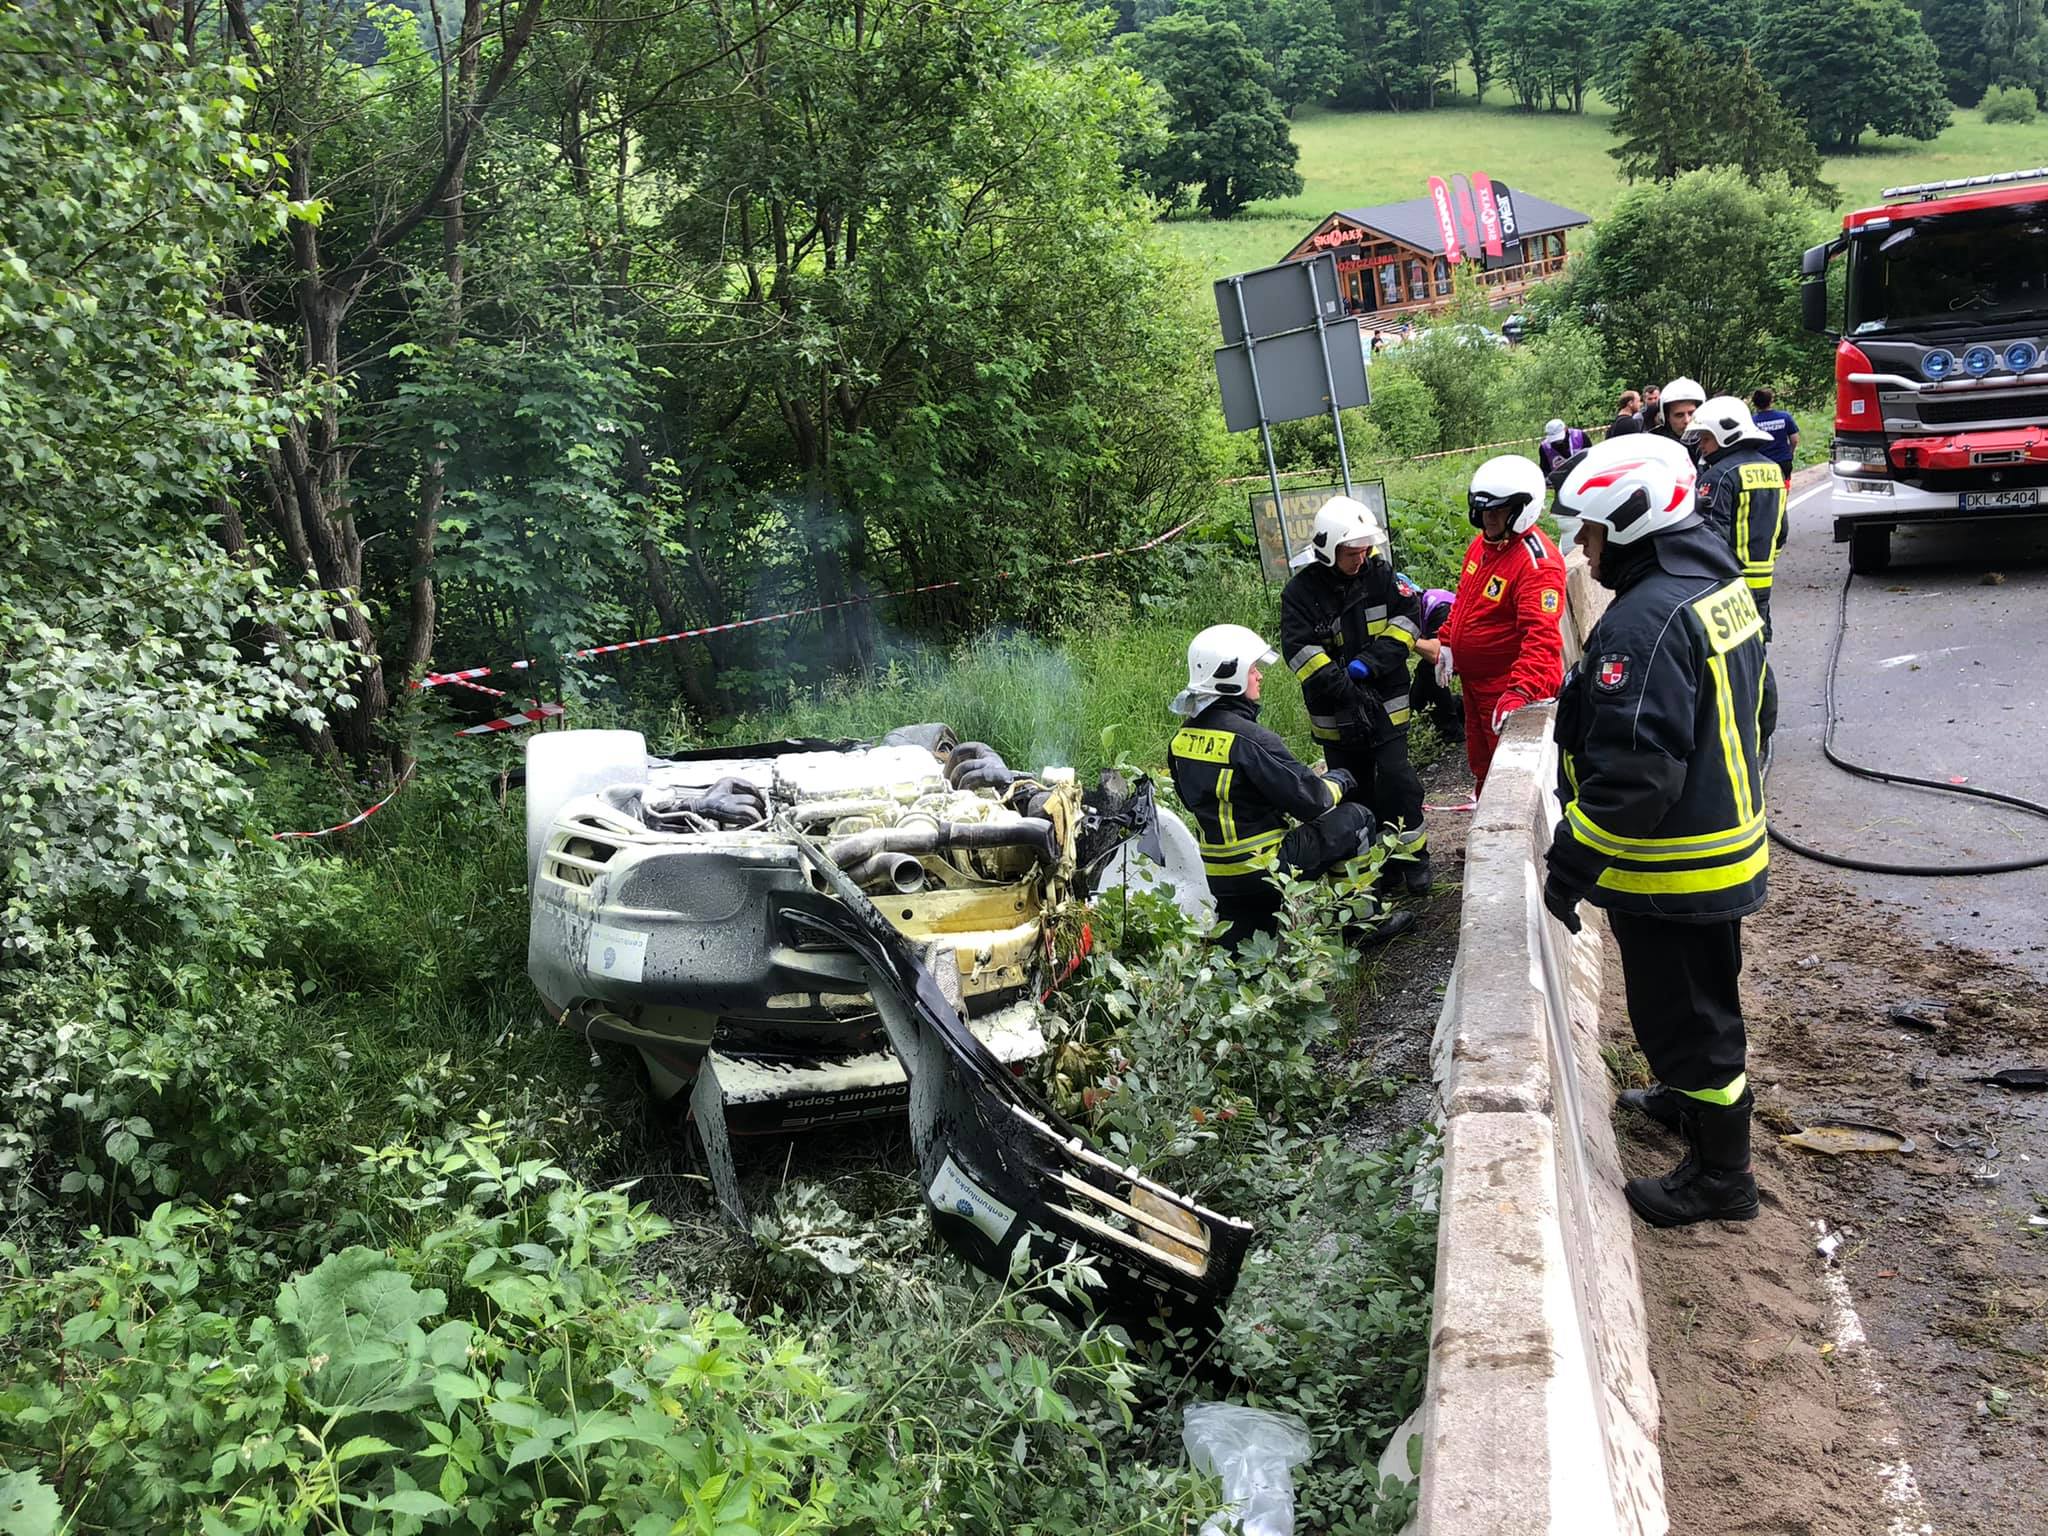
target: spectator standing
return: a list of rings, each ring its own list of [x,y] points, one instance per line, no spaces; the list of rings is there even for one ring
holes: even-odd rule
[[[1647,384],[1640,393],[1643,404],[1638,419],[1640,430],[1647,432],[1653,431],[1662,423],[1661,404],[1661,387],[1656,384]]]
[[[1546,478],[1568,459],[1586,450],[1590,440],[1584,430],[1570,427],[1560,418],[1553,418],[1545,426],[1539,448],[1539,467]]]
[[[1618,413],[1608,432],[1610,438],[1642,432],[1643,426],[1639,415],[1643,403],[1641,394],[1634,390],[1623,392],[1618,405]]]
[[[1799,436],[1799,425],[1789,412],[1776,408],[1774,392],[1768,388],[1760,388],[1752,394],[1754,424],[1770,435],[1770,442],[1759,445],[1764,455],[1779,466],[1788,484],[1792,475]]]

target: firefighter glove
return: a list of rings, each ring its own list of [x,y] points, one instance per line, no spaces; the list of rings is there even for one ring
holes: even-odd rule
[[[1553,869],[1546,878],[1543,890],[1544,907],[1570,932],[1576,934],[1581,931],[1582,923],[1577,910],[1583,894],[1564,879]]]

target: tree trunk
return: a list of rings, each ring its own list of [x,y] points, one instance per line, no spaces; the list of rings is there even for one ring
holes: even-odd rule
[[[425,669],[433,652],[437,623],[437,597],[433,567],[439,523],[445,492],[447,461],[444,444],[433,443],[422,466],[419,499],[412,533],[408,625],[402,664],[408,678]],[[441,339],[446,358],[451,364],[461,341],[465,274],[465,194],[470,140],[456,140],[451,112],[446,47],[436,47],[442,61],[443,101],[442,123],[443,151],[451,167],[437,213],[441,222],[447,307]],[[474,94],[482,41],[482,0],[467,0],[457,41],[453,107],[466,110]],[[439,10],[433,16],[437,45],[442,42]]]

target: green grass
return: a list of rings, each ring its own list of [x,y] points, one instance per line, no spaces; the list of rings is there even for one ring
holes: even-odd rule
[[[1414,113],[1342,112],[1305,108],[1292,123],[1306,189],[1298,197],[1257,203],[1235,222],[1179,219],[1159,225],[1159,237],[1190,261],[1203,280],[1277,263],[1312,225],[1334,210],[1422,196],[1430,175],[1474,170],[1600,218],[1626,189],[1612,158],[1611,110],[1595,100],[1584,115],[1523,113],[1497,101]],[[1958,110],[1945,133],[1930,143],[1883,137],[1850,155],[1825,157],[1823,175],[1840,190],[1843,210],[1872,203],[1884,187],[2012,169],[2041,162],[2043,134],[2040,124],[1988,124],[1976,110]]]

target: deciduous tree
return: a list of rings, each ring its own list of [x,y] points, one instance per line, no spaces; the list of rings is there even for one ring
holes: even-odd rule
[[[1139,154],[1133,165],[1151,192],[1173,205],[1193,186],[1197,202],[1215,219],[1233,218],[1253,199],[1296,194],[1303,186],[1295,167],[1298,157],[1283,112],[1270,87],[1270,69],[1236,25],[1175,14],[1154,23],[1124,45],[1127,59],[1161,90],[1165,104],[1166,142]]]
[[[1799,253],[1825,229],[1825,221],[1775,175],[1754,186],[1733,169],[1708,169],[1634,187],[1624,194],[1568,270],[1569,307],[1607,339],[1609,362],[1623,378],[1667,378],[1682,374],[1701,380],[1711,392],[1746,394],[1757,381],[1801,376],[1824,378],[1828,351],[1800,328],[1798,296]]]

